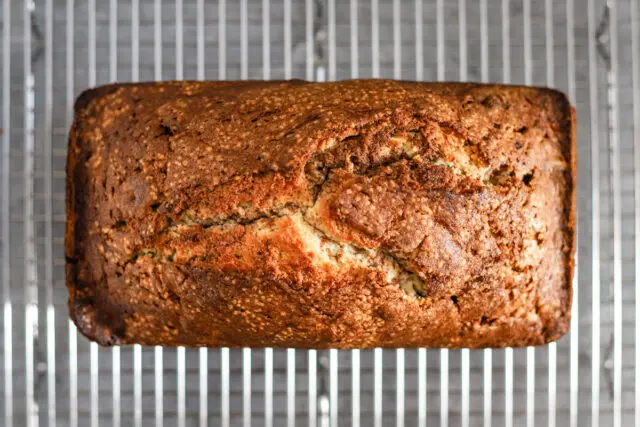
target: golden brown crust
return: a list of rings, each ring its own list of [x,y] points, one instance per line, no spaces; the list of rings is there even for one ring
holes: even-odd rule
[[[83,334],[104,345],[119,344],[325,348],[384,347],[491,347],[537,345],[560,338],[569,328],[575,238],[575,121],[573,109],[562,94],[549,89],[456,83],[417,83],[382,80],[357,80],[334,83],[282,82],[175,82],[109,85],[84,92],[77,101],[68,154],[66,257],[71,316]]]

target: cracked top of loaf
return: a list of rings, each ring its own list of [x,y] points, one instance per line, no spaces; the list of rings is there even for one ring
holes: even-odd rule
[[[385,80],[354,80],[333,83],[285,82],[173,82],[109,85],[86,91],[77,99],[68,152],[66,253],[70,314],[82,333],[101,344],[327,348],[410,347],[491,347],[537,345],[560,338],[569,327],[574,244],[575,166],[574,111],[563,94],[548,89],[478,84],[401,82]]]

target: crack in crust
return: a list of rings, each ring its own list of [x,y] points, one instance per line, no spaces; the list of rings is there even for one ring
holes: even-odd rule
[[[401,260],[390,252],[381,247],[374,250],[368,250],[364,247],[342,242],[336,237],[330,236],[328,232],[312,222],[308,212],[315,208],[324,186],[332,172],[336,170],[347,170],[358,175],[370,175],[380,168],[391,167],[403,161],[415,161],[423,164],[422,160],[413,148],[409,150],[403,147],[404,155],[413,152],[412,158],[405,155],[392,160],[384,159],[378,163],[369,165],[363,170],[355,172],[352,164],[328,168],[321,182],[314,184],[312,179],[307,179],[308,184],[315,186],[313,204],[302,206],[292,203],[274,206],[265,211],[251,206],[244,206],[241,213],[237,212],[209,217],[195,217],[193,208],[183,211],[177,221],[168,221],[165,226],[149,239],[151,243],[135,250],[124,263],[124,266],[136,261],[139,257],[149,255],[155,260],[161,260],[165,262],[173,262],[172,255],[160,259],[155,255],[159,252],[149,248],[155,246],[159,239],[167,235],[172,236],[178,236],[185,233],[194,228],[229,228],[235,226],[249,226],[263,220],[278,218],[290,218],[297,216],[315,231],[317,235],[351,252],[357,251],[370,257],[368,264],[372,265],[372,260],[383,256],[386,260],[385,265],[392,266],[390,270],[402,270],[393,272],[387,271],[386,276],[406,280],[406,283],[397,283],[400,287],[412,296],[423,297],[425,290],[425,281],[419,276]],[[437,161],[429,163],[435,166],[448,167],[441,162]],[[304,170],[308,169],[314,160],[310,158],[307,162]],[[425,128],[421,128],[410,132],[418,133]],[[343,140],[332,146],[339,146],[345,141]],[[320,153],[325,150],[319,150],[315,154]],[[116,223],[115,228],[121,227]],[[457,169],[455,173],[461,173]]]
[[[401,162],[407,161],[422,165],[429,164],[436,166],[445,167],[459,177],[466,177],[472,173],[440,158],[430,161],[422,159],[419,145],[425,142],[419,140],[428,125],[426,124],[404,131],[396,129],[388,139],[392,146],[396,144],[397,152],[390,152],[374,161],[359,165],[353,164],[357,160],[353,153],[345,160],[324,168],[319,180],[316,172],[318,157],[330,153],[332,149],[342,149],[350,143],[357,148],[361,146],[362,140],[371,137],[370,133],[389,117],[384,117],[378,121],[362,124],[349,131],[347,136],[338,141],[330,141],[324,144],[309,157],[303,169],[305,178],[313,193],[313,202],[307,206],[290,203],[274,206],[266,210],[249,205],[242,206],[240,211],[209,217],[196,216],[197,206],[192,205],[181,213],[177,221],[170,220],[149,240],[151,244],[147,244],[135,250],[124,263],[125,266],[139,257],[157,252],[151,249],[159,239],[166,235],[177,236],[188,231],[189,228],[199,227],[206,229],[214,227],[227,228],[239,225],[247,226],[264,219],[291,217],[300,214],[302,219],[325,239],[349,248],[368,253],[365,247],[347,244],[332,236],[311,221],[308,212],[315,208],[324,186],[333,171],[345,170],[355,175],[374,176],[377,169],[393,167]],[[374,252],[385,257],[388,264],[392,264],[394,268],[402,270],[403,274],[387,273],[387,277],[402,278],[409,282],[397,284],[412,296],[424,296],[426,286],[424,280],[402,260],[380,246]],[[452,133],[460,140],[465,139],[450,126],[441,122],[430,124]],[[163,201],[155,202],[156,208],[162,210]],[[172,261],[171,255],[164,260]]]

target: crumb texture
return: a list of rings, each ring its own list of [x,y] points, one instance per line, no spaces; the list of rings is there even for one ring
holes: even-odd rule
[[[282,82],[174,82],[108,85],[84,92],[77,100],[68,153],[66,257],[71,316],[84,334],[103,345],[122,344],[253,347],[344,348],[393,347],[492,347],[538,345],[560,338],[569,327],[574,243],[575,144],[573,110],[563,95],[550,89],[454,83],[417,83],[382,80],[355,80],[334,83]]]

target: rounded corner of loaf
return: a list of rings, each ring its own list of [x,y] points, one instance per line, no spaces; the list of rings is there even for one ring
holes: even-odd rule
[[[105,314],[100,312],[100,309],[96,307],[90,302],[75,299],[72,292],[69,302],[70,315],[79,332],[88,339],[97,343],[103,346],[111,346],[123,344],[124,330],[109,323]]]
[[[544,343],[547,344],[553,342],[558,341],[566,335],[569,331],[571,323],[571,312],[560,314],[557,318],[547,324],[544,330]]]
[[[74,104],[74,110],[77,115],[80,112],[85,110],[90,104],[93,101],[99,100],[109,94],[115,92],[121,88],[123,84],[112,83],[108,84],[86,89],[81,92],[77,97]]]

